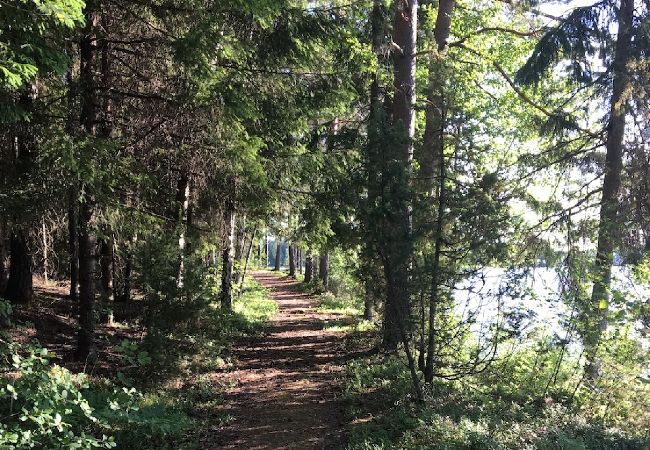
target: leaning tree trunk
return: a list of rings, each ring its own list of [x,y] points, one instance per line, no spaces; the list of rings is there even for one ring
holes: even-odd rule
[[[255,240],[257,232],[257,229],[255,228],[252,233],[250,241],[246,255],[244,264],[241,277],[239,284],[239,288],[238,293],[240,294],[242,292],[249,265],[250,258],[252,254],[253,244]]]
[[[613,65],[613,88],[610,103],[610,116],[607,130],[606,153],[598,235],[597,251],[594,266],[594,282],[590,305],[585,315],[586,323],[584,338],[585,351],[587,362],[585,369],[587,377],[598,377],[600,369],[600,363],[597,353],[602,334],[607,326],[607,315],[611,284],[611,276],[615,245],[617,236],[619,199],[623,161],[623,146],[625,134],[626,108],[626,97],[630,83],[627,66],[630,59],[634,10],[634,0],[621,0],[618,16],[619,27]]]
[[[95,318],[95,286],[94,288],[96,239],[93,222],[94,196],[90,186],[85,186],[84,190],[86,194],[79,206],[79,322],[77,356],[79,360],[94,360],[96,353],[94,334]],[[97,94],[98,86],[97,75],[100,71],[100,67],[98,51],[99,39],[100,8],[98,3],[90,1],[86,3],[85,14],[86,23],[82,33],[82,38],[80,44],[80,55],[81,59],[80,70],[81,107],[80,120],[87,135],[92,138],[98,137],[99,115],[99,100]]]
[[[16,228],[12,233],[10,243],[10,259],[9,276],[4,296],[8,300],[14,303],[30,304],[33,294],[32,279],[32,258],[29,251],[26,233],[22,228]]]
[[[222,262],[222,275],[220,299],[221,303],[221,308],[227,311],[232,311],[232,305],[233,268],[234,260],[234,250],[236,235],[236,215],[234,207],[231,201],[225,213],[226,234],[223,251]]]
[[[394,62],[393,132],[395,137],[394,147],[390,155],[386,174],[388,190],[387,195],[388,209],[391,213],[385,230],[384,269],[387,285],[386,313],[384,319],[383,346],[389,350],[395,350],[401,340],[406,347],[410,330],[409,269],[411,254],[411,211],[409,197],[411,170],[413,155],[413,140],[415,132],[416,70],[416,49],[418,0],[397,0],[393,33],[393,42],[397,48],[393,50]]]

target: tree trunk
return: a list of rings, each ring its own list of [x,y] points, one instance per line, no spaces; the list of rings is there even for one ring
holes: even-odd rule
[[[226,236],[224,244],[222,260],[222,277],[220,298],[221,304],[221,308],[227,311],[232,311],[232,293],[234,252],[236,229],[235,225],[236,221],[236,215],[232,201],[228,206],[225,214],[226,232]]]
[[[236,244],[234,256],[234,263],[235,267],[234,274],[234,282],[236,286],[240,285],[242,277],[242,264],[245,253],[246,247],[246,214],[241,214],[239,222],[239,226],[237,227],[236,240]]]
[[[437,146],[438,153],[438,166],[439,170],[438,179],[438,198],[434,250],[434,257],[432,269],[432,276],[428,315],[429,317],[428,328],[427,351],[424,374],[426,383],[431,384],[433,381],[436,338],[435,329],[435,321],[440,294],[439,295],[441,275],[440,260],[444,241],[443,236],[443,230],[445,218],[444,214],[446,206],[446,191],[445,187],[446,175],[446,162],[444,156],[444,151],[443,132],[441,131],[439,135],[439,142]],[[444,128],[444,117],[442,123]]]
[[[305,259],[305,271],[304,282],[307,283],[311,283],[313,280],[313,275],[314,271],[313,264],[313,259],[312,254],[308,252]]]
[[[80,288],[79,323],[77,359],[93,361],[96,356],[94,329],[95,325],[95,292],[94,285],[95,281],[96,239],[92,226],[92,218],[93,214],[92,207],[88,202],[83,202],[80,207],[79,240],[79,274]]]
[[[301,254],[301,250],[300,247],[296,246],[295,252],[296,258],[296,273],[298,274],[302,274]]]
[[[437,48],[437,52],[433,52],[430,56],[427,93],[427,106],[425,116],[425,128],[423,138],[423,145],[422,160],[420,161],[421,171],[420,177],[422,181],[423,190],[433,198],[437,184],[435,180],[439,153],[437,149],[440,142],[444,124],[443,123],[444,108],[443,101],[443,92],[444,80],[442,80],[443,53],[446,47],[450,32],[451,19],[455,5],[455,0],[441,0],[438,9],[434,33]]]
[[[274,271],[280,271],[281,267],[281,242],[278,237],[277,239],[276,237],[276,247],[275,260]]]
[[[263,266],[265,269],[268,268],[269,264],[269,243],[268,234],[265,235],[264,248],[264,253],[265,261]]]
[[[444,82],[441,78],[441,73],[443,61],[442,57],[449,37],[452,16],[455,5],[455,0],[440,0],[434,33],[438,51],[431,55],[429,70],[429,83],[427,91],[427,107],[425,116],[424,157],[421,165],[423,169],[425,189],[432,201],[436,200],[436,217],[434,235],[434,252],[428,310],[428,329],[424,373],[425,383],[433,383],[436,346],[435,322],[440,294],[440,260],[444,241],[443,236],[446,202],[445,180],[446,176],[446,163],[444,153],[444,138],[446,107],[444,103]]]
[[[364,320],[369,321],[373,321],[375,313],[375,299],[369,282],[366,282],[365,290],[364,305]]]
[[[68,204],[68,239],[69,259],[70,281],[70,286],[69,297],[73,302],[77,302],[78,298],[79,272],[78,230],[78,201],[75,188],[71,188],[69,192]]]
[[[123,280],[123,290],[121,298],[120,296],[120,301],[125,302],[129,302],[131,299],[131,283],[132,263],[133,257],[132,250],[130,247],[127,251],[125,258],[125,262]]]
[[[113,322],[113,315],[112,311],[115,298],[114,299],[113,254],[113,239],[107,235],[101,238],[100,247],[100,273],[102,296],[103,300],[106,304],[107,308],[110,310],[107,317],[107,323],[112,326]]]
[[[187,249],[187,237],[186,239],[188,225],[189,215],[190,187],[189,178],[186,173],[182,173],[179,177],[178,181],[177,194],[176,198],[178,207],[178,217],[179,237],[178,241],[179,259],[179,268],[177,278],[177,286],[180,290],[184,285],[185,258]]]
[[[381,152],[381,144],[380,133],[384,130],[385,120],[381,98],[381,92],[379,82],[379,73],[377,70],[372,77],[369,93],[370,112],[368,121],[369,135],[368,144],[366,149],[368,170],[367,187],[368,191],[366,215],[363,217],[366,236],[361,256],[364,266],[363,270],[365,287],[364,318],[369,321],[374,319],[374,310],[377,297],[377,285],[382,286],[383,273],[377,269],[377,261],[378,257],[376,237],[376,227],[381,225],[372,218],[374,214],[380,190],[383,159]],[[382,46],[385,33],[385,25],[384,8],[382,0],[374,0],[371,16],[371,33],[372,51],[380,67],[385,58],[382,57]]]
[[[297,257],[296,252],[297,248],[293,245],[289,245],[289,276],[293,278],[297,277],[296,276],[296,261]]]
[[[253,243],[255,240],[257,232],[257,229],[254,229],[252,234],[247,252],[240,282],[239,287],[239,292],[241,294],[244,283],[248,268],[250,258],[252,253]]]
[[[49,244],[48,243],[47,231],[45,221],[43,218],[41,226],[41,235],[43,250],[43,277],[46,284],[49,280],[49,266],[48,268],[49,263],[48,258],[49,260],[48,248]]]
[[[610,103],[610,115],[607,131],[606,154],[596,257],[594,265],[594,282],[590,305],[585,315],[586,323],[584,338],[585,352],[587,358],[586,375],[590,377],[598,377],[600,370],[600,363],[597,353],[602,333],[607,328],[607,317],[611,283],[611,276],[615,245],[617,240],[619,198],[623,160],[623,148],[625,133],[626,109],[626,97],[630,82],[627,68],[630,58],[634,10],[634,0],[621,0],[618,16],[619,27],[613,65],[613,88]]]
[[[8,300],[14,303],[30,304],[33,295],[32,276],[32,258],[29,251],[26,231],[17,226],[12,232],[10,243],[10,259],[9,276],[4,296]]]
[[[79,225],[79,325],[77,355],[78,360],[94,361],[96,354],[94,334],[95,319],[94,315],[95,301],[95,289],[94,285],[96,249],[96,238],[92,223],[94,204],[94,194],[89,186],[84,186],[85,196],[79,207]],[[85,23],[80,44],[80,55],[81,59],[80,70],[81,105],[80,120],[87,135],[92,138],[98,136],[99,112],[99,102],[97,94],[98,82],[97,78],[100,68],[98,52],[99,38],[98,34],[100,19],[99,6],[97,2],[87,1],[85,11]]]
[[[319,264],[319,278],[322,284],[325,291],[329,291],[329,252],[324,251],[320,253]]]
[[[0,297],[3,296],[7,286],[8,271],[7,260],[8,253],[7,252],[7,226],[5,221],[0,219]]]
[[[393,130],[397,142],[390,158],[388,170],[388,205],[390,211],[385,243],[384,271],[387,283],[386,316],[384,320],[383,346],[389,350],[395,350],[400,340],[408,339],[410,331],[409,271],[411,252],[411,212],[409,200],[411,169],[413,154],[413,140],[415,132],[415,109],[416,91],[415,86],[417,23],[418,0],[397,0],[392,40],[398,49],[394,50],[394,71]]]

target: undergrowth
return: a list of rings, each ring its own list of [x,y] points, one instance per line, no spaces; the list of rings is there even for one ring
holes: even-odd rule
[[[55,356],[36,342],[20,345],[10,341],[8,336],[0,336],[0,448],[4,450],[33,449],[63,450],[74,449],[113,448],[129,450],[164,449],[190,450],[196,448],[191,439],[192,434],[204,425],[205,412],[219,406],[222,386],[213,384],[210,373],[229,364],[231,344],[236,337],[262,332],[265,320],[276,311],[277,306],[258,283],[249,278],[236,299],[232,312],[223,312],[216,301],[218,286],[216,274],[208,269],[194,280],[193,294],[181,298],[159,297],[156,309],[149,311],[149,334],[143,342],[123,341],[113,349],[121,354],[124,369],[110,379],[74,373],[52,362]],[[211,425],[228,422],[229,418],[225,416],[211,419]]]
[[[416,404],[411,396],[411,382],[403,357],[376,355],[355,360],[347,366],[345,393],[352,425],[348,450],[516,450],[650,450],[650,384],[630,375],[631,371],[625,369],[631,362],[623,349],[616,349],[617,357],[610,359],[614,375],[587,384],[575,370],[581,361],[565,357],[559,368],[554,364],[558,355],[557,349],[528,348],[517,352],[495,364],[483,373],[453,381],[438,379],[427,390],[425,404]]]

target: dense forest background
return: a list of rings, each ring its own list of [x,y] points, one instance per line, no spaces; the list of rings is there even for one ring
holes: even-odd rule
[[[646,0],[611,0],[547,3],[530,0],[231,0],[9,0],[0,2],[0,443],[2,449],[141,448],[201,448],[192,437],[228,420],[204,418],[220,394],[207,375],[233,364],[231,346],[243,336],[257,336],[278,307],[251,274],[254,269],[286,271],[328,311],[345,318],[329,326],[344,334],[349,356],[341,384],[348,407],[348,449],[650,449],[650,45],[650,3]]]

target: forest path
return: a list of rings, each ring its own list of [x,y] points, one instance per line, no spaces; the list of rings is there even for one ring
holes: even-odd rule
[[[212,445],[200,448],[262,450],[292,449],[299,450],[320,449],[336,450],[343,449],[343,406],[340,399],[341,386],[339,382],[344,355],[340,346],[344,334],[323,330],[323,322],[333,316],[317,313],[318,301],[310,295],[300,292],[297,281],[268,272],[254,272],[253,277],[270,291],[271,297],[279,304],[279,311],[269,322],[265,335],[236,343],[234,350],[236,360],[235,369],[225,375],[227,384],[231,386],[225,393],[223,412],[235,418],[229,424],[215,431],[218,436],[211,437]]]

